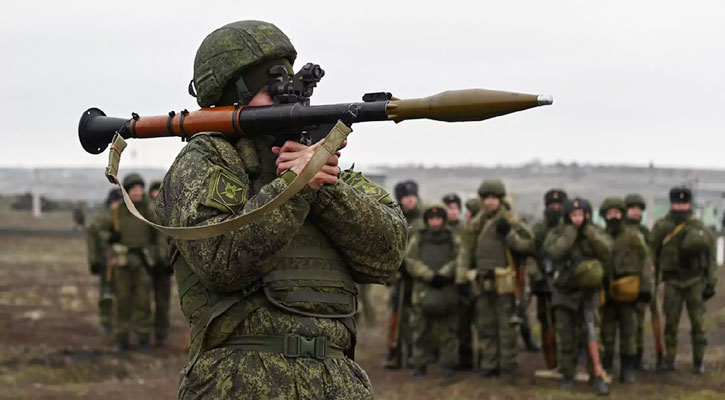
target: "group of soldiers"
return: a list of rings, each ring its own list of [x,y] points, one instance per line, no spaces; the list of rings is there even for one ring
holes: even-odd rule
[[[99,312],[102,332],[114,336],[113,349],[119,353],[130,349],[130,333],[135,333],[139,352],[148,352],[153,333],[155,346],[163,347],[169,332],[169,307],[172,270],[169,265],[167,240],[155,230],[134,217],[123,204],[120,190],[114,189],[109,192],[103,208],[97,212],[90,222],[87,231],[88,261],[91,273],[99,276]],[[154,209],[155,200],[159,193],[160,182],[152,182],[146,194],[144,181],[140,175],[134,173],[125,177],[123,185],[133,203],[143,216],[152,221],[157,220]]]
[[[526,310],[531,296],[536,298],[536,314],[541,327],[541,347],[547,367],[561,375],[561,388],[573,390],[577,360],[584,350],[588,356],[589,382],[601,396],[610,393],[605,373],[613,373],[615,346],[619,343],[619,382],[635,383],[635,371],[649,368],[643,360],[645,311],[651,310],[654,334],[661,339],[657,288],[664,282],[664,345],[657,339],[657,371],[674,371],[677,348],[677,334],[683,303],[687,308],[691,323],[693,366],[695,374],[704,374],[703,356],[707,342],[703,322],[705,302],[715,294],[715,237],[692,213],[692,191],[683,186],[670,189],[670,211],[655,223],[651,232],[641,222],[646,203],[640,194],[606,198],[597,210],[607,225],[601,228],[592,221],[593,207],[585,198],[570,198],[564,190],[550,189],[544,196],[544,219],[530,227],[525,219],[515,212],[502,180],[483,180],[476,198],[466,201],[466,218],[461,217],[462,201],[456,194],[443,195],[442,202],[421,206],[416,181],[404,181],[395,186],[395,195],[408,222],[409,236],[406,258],[391,284],[391,318],[386,369],[401,369],[405,357],[414,377],[425,375],[428,364],[438,361],[445,376],[451,376],[456,369],[473,370],[481,377],[501,376],[510,381],[516,379],[519,334],[529,351],[540,351],[532,338]]]

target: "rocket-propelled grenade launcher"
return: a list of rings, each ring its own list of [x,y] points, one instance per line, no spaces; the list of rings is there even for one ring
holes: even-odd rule
[[[268,106],[246,106],[240,105],[205,108],[194,111],[169,112],[168,115],[143,116],[133,113],[131,119],[108,117],[99,108],[90,108],[82,114],[79,124],[79,138],[84,149],[89,153],[98,154],[104,151],[116,133],[125,138],[145,138],[179,136],[185,140],[200,132],[218,132],[235,137],[259,134],[271,134],[276,136],[276,142],[280,144],[287,140],[295,140],[307,144],[316,142],[324,138],[330,127],[340,120],[349,125],[360,122],[391,120],[397,122],[413,119],[429,119],[448,122],[479,121],[539,106],[553,104],[552,96],[535,95],[479,89],[454,90],[419,99],[396,99],[390,93],[382,92],[365,94],[361,102],[324,105],[310,105],[309,100],[316,83],[325,75],[319,65],[307,63],[297,74],[290,78],[283,67],[273,67],[269,71],[279,77],[270,82],[269,91],[275,104]]]

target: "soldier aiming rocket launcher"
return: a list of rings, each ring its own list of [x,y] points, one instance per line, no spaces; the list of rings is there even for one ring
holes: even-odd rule
[[[308,63],[296,74],[290,78],[285,67],[277,66],[270,68],[270,74],[278,78],[270,82],[269,89],[274,105],[253,107],[240,105],[203,108],[196,111],[169,112],[168,115],[143,116],[133,113],[131,119],[108,117],[99,108],[90,108],[82,114],[79,124],[79,138],[84,149],[91,154],[98,154],[104,151],[117,133],[125,139],[131,138],[178,137],[188,139],[197,133],[212,131],[235,137],[262,133],[275,135],[279,145],[286,140],[295,140],[305,144],[314,143],[324,138],[332,126],[339,120],[348,125],[361,122],[392,120],[396,122],[412,119],[430,119],[449,122],[470,121],[479,121],[539,106],[553,104],[552,96],[534,95],[478,89],[448,91],[424,98],[403,100],[394,98],[390,93],[382,92],[364,94],[362,102],[322,105],[310,105],[310,98],[316,85],[324,75],[324,71],[319,65]]]

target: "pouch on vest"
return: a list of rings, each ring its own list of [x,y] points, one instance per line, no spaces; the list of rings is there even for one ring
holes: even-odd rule
[[[638,297],[640,289],[640,277],[636,275],[628,275],[615,280],[610,283],[610,295],[613,300],[619,302],[634,302]]]
[[[505,252],[508,265],[505,267],[496,267],[494,270],[495,283],[496,293],[500,295],[514,294],[516,290],[516,270],[515,270],[513,257],[510,250],[506,249]]]
[[[108,257],[107,264],[110,268],[124,267],[128,265],[128,258],[129,248],[119,243],[113,243],[108,253]]]
[[[685,235],[682,244],[682,248],[685,252],[693,254],[696,253],[705,253],[709,251],[712,245],[712,240],[709,232],[708,232],[703,228],[694,224],[689,224],[685,231]]]
[[[601,263],[597,260],[587,260],[579,263],[576,267],[574,278],[578,286],[584,288],[590,288],[597,287],[601,284],[603,276],[603,268]]]
[[[453,285],[451,285],[439,289],[430,287],[428,288],[420,294],[420,306],[422,311],[425,315],[436,316],[444,316],[449,314],[454,311],[458,305],[458,299],[456,290]]]

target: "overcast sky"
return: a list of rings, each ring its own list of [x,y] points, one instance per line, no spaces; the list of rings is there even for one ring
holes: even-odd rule
[[[399,98],[422,97],[449,89],[482,88],[553,95],[555,104],[480,122],[449,124],[432,121],[381,122],[356,125],[342,160],[365,165],[422,163],[427,165],[518,164],[530,161],[647,164],[725,168],[725,1],[468,1],[183,1],[3,1],[0,7],[0,166],[103,166],[107,155],[93,156],[84,153],[77,139],[77,120],[87,107],[99,107],[111,116],[129,117],[131,112],[148,115],[198,107],[187,91],[196,50],[207,33],[234,20],[259,19],[275,23],[291,38],[299,53],[297,67],[308,61],[321,64],[327,73],[313,96],[313,104],[359,101],[364,92],[389,91]],[[183,145],[178,139],[132,140],[121,165],[167,167]]]

